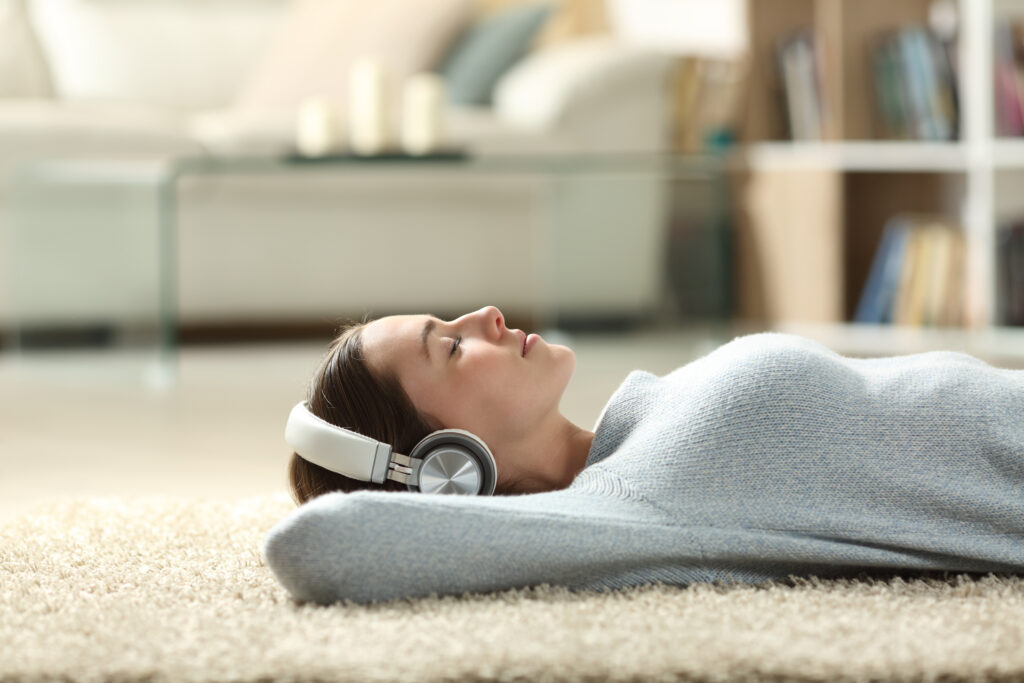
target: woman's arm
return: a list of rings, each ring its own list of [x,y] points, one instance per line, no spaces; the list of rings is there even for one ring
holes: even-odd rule
[[[546,583],[576,588],[618,587],[653,581],[677,582],[690,580],[687,568],[700,566],[700,549],[684,531],[667,526],[646,503],[567,489],[548,493],[518,496],[478,497],[368,491],[326,494],[299,508],[272,529],[264,544],[265,559],[281,583],[299,600],[328,603],[346,599],[361,603],[377,600],[488,591]],[[703,578],[695,570],[693,580]]]

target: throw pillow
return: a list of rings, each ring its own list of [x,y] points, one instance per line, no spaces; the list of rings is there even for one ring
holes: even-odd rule
[[[62,100],[96,102],[136,102],[185,111],[222,107],[231,102],[252,64],[252,55],[261,53],[286,10],[283,0],[248,1],[227,0],[25,0],[26,10],[50,64],[55,94]]]
[[[52,98],[53,90],[49,68],[32,27],[26,15],[23,0],[0,0],[0,97],[19,98]]]
[[[297,0],[274,43],[236,99],[236,108],[272,110],[293,109],[305,98],[311,96],[328,96],[344,107],[347,100],[348,69],[355,60],[362,57],[373,57],[385,64],[392,78],[392,86],[396,87],[410,75],[433,68],[449,43],[469,19],[471,7],[469,0]]]
[[[533,39],[554,9],[551,4],[543,3],[509,8],[476,22],[465,34],[446,58],[440,72],[445,79],[449,102],[454,104],[471,105],[490,105],[495,85],[504,73],[527,53]]]

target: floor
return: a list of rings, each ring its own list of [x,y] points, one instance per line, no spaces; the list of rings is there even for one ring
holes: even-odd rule
[[[305,394],[306,383],[326,346],[320,342],[239,346],[185,346],[169,373],[153,353],[94,351],[0,354],[0,523],[40,502],[57,498],[162,494],[212,499],[232,499],[282,490],[286,487],[285,462],[289,451],[283,440],[284,421],[291,406]],[[571,345],[577,355],[577,370],[563,398],[562,411],[570,420],[588,428],[594,424],[605,402],[629,371],[640,367],[660,375],[707,353],[735,336],[732,330],[705,328],[686,330],[562,336],[544,332],[545,340]]]

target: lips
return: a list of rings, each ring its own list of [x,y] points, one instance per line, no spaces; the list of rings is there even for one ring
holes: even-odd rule
[[[541,339],[539,335],[535,334],[531,334],[526,337],[524,342],[523,353],[524,357],[535,345]]]
[[[526,344],[527,336],[524,332],[520,331],[521,336],[522,334],[521,345],[521,356],[525,356],[526,352]]]

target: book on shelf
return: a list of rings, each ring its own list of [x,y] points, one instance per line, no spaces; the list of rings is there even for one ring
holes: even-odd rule
[[[1000,227],[996,235],[996,275],[997,283],[996,300],[997,324],[1016,326],[1024,325],[1024,220]]]
[[[995,29],[994,52],[994,83],[997,133],[1001,136],[1024,136],[1024,19],[998,21]]]
[[[691,56],[682,58],[674,73],[673,126],[673,144],[677,151],[692,153],[706,151],[729,143],[737,130],[746,77],[744,65],[740,61]]]
[[[780,41],[777,47],[776,55],[782,88],[783,105],[790,138],[797,141],[817,141],[832,137],[832,118],[826,103],[824,77],[824,54],[820,41],[812,29],[799,31]]]
[[[902,262],[909,231],[904,229],[902,218],[898,217],[889,221],[884,228],[881,240],[867,278],[855,315],[855,321],[869,323],[882,323],[889,322],[893,299],[898,287]]]
[[[900,268],[900,275],[891,310],[887,316],[892,323],[902,325],[907,325],[912,323],[913,316],[911,308],[918,296],[918,290],[921,284],[918,271],[922,265],[922,231],[911,226],[907,238],[907,242]]]
[[[909,26],[882,35],[876,40],[870,54],[879,136],[887,138],[945,141],[958,139],[959,111],[956,72],[948,48],[934,33],[922,26]]]
[[[949,273],[948,294],[945,298],[944,317],[943,322],[948,325],[963,325],[966,321],[966,264],[967,254],[966,241],[962,233],[956,232],[956,238],[952,240],[949,250]]]
[[[965,243],[961,229],[936,217],[900,214],[887,221],[854,316],[854,322],[916,326],[958,326],[964,323],[963,304]]]

